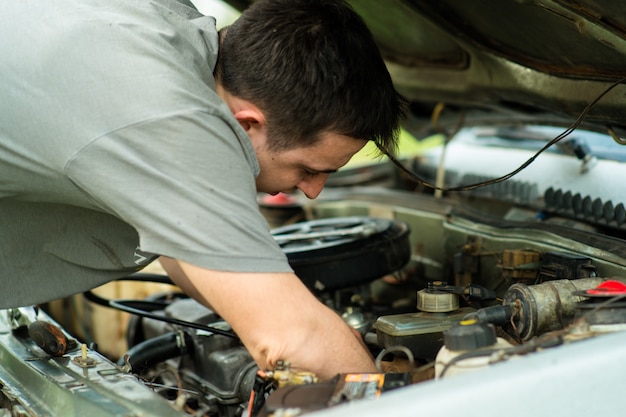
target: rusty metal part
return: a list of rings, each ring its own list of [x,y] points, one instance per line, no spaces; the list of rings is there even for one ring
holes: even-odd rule
[[[283,387],[289,385],[302,385],[315,383],[319,381],[318,377],[314,373],[308,372],[295,371],[291,370],[290,363],[279,360],[275,370],[265,372],[265,378],[272,379],[277,383],[278,387]]]
[[[539,251],[529,250],[504,250],[502,254],[502,276],[517,282],[530,283],[537,279],[538,271],[540,266],[541,254]]]
[[[562,329],[571,324],[575,316],[577,303],[585,298],[575,294],[582,290],[594,288],[606,279],[603,278],[583,278],[575,280],[555,280],[532,286],[519,283],[511,286],[504,295],[503,304],[513,305],[512,325],[523,341],[527,341],[534,337],[550,331]]]
[[[45,321],[38,320],[31,323],[28,327],[28,333],[32,340],[43,350],[52,356],[62,356],[66,353],[69,344],[67,338],[63,332],[55,325]]]
[[[97,366],[97,361],[93,358],[88,356],[87,351],[87,347],[84,343],[81,346],[81,356],[75,356],[71,361],[82,368],[91,368]]]

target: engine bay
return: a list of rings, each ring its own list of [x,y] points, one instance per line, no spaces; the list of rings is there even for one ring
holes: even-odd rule
[[[342,374],[329,381],[321,381],[313,374],[292,370],[287,362],[272,370],[260,370],[226,322],[214,312],[176,291],[160,293],[143,300],[110,300],[86,292],[88,302],[132,313],[126,333],[128,351],[119,358],[109,358],[74,338],[39,307],[3,310],[0,346],[4,367],[0,375],[4,415],[36,416],[96,413],[103,415],[294,416],[331,410],[337,406],[376,399],[422,384],[434,384],[548,350],[557,351],[565,346],[623,330],[626,324],[623,240],[558,225],[544,225],[479,213],[455,201],[397,191],[365,188],[334,192],[304,209],[306,220],[272,229],[296,272],[311,291],[363,336],[380,372],[375,374]],[[167,282],[167,276],[139,274],[126,279]],[[268,321],[273,311],[268,304]]]

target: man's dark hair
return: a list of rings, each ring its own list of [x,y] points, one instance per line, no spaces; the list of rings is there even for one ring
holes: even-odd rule
[[[395,89],[383,60],[370,32],[361,18],[342,0],[256,0],[228,30],[220,48],[216,77],[225,89],[235,96],[251,101],[265,113],[270,147],[275,150],[285,150],[314,144],[320,133],[329,132],[372,141],[391,151],[395,148],[401,119],[406,115],[406,101]]]

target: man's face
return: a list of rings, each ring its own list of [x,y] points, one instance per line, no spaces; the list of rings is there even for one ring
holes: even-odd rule
[[[322,134],[321,139],[312,146],[296,148],[284,151],[272,151],[268,149],[266,140],[255,145],[256,155],[260,165],[260,173],[256,180],[257,191],[273,194],[280,192],[290,193],[299,188],[308,198],[313,199],[319,195],[330,173],[334,172],[347,163],[353,155],[365,145],[366,141],[342,135],[331,133]]]

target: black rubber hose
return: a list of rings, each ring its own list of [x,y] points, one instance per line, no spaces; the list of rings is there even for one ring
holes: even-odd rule
[[[123,367],[127,365],[126,357],[133,373],[141,374],[156,364],[188,353],[193,347],[191,337],[185,332],[170,332],[144,341],[136,345],[127,351],[117,362],[118,366]]]
[[[482,322],[491,323],[497,326],[502,326],[510,322],[511,317],[512,313],[512,306],[507,304],[502,305],[496,305],[482,308],[474,312],[465,315],[464,319],[476,319]]]
[[[239,337],[232,332],[209,326],[151,313],[153,311],[165,308],[168,304],[167,302],[159,301],[131,300],[111,300],[103,298],[90,291],[83,292],[83,294],[87,300],[106,307],[112,308],[132,314],[169,323],[192,328],[202,330],[209,331],[213,333],[237,339]]]

